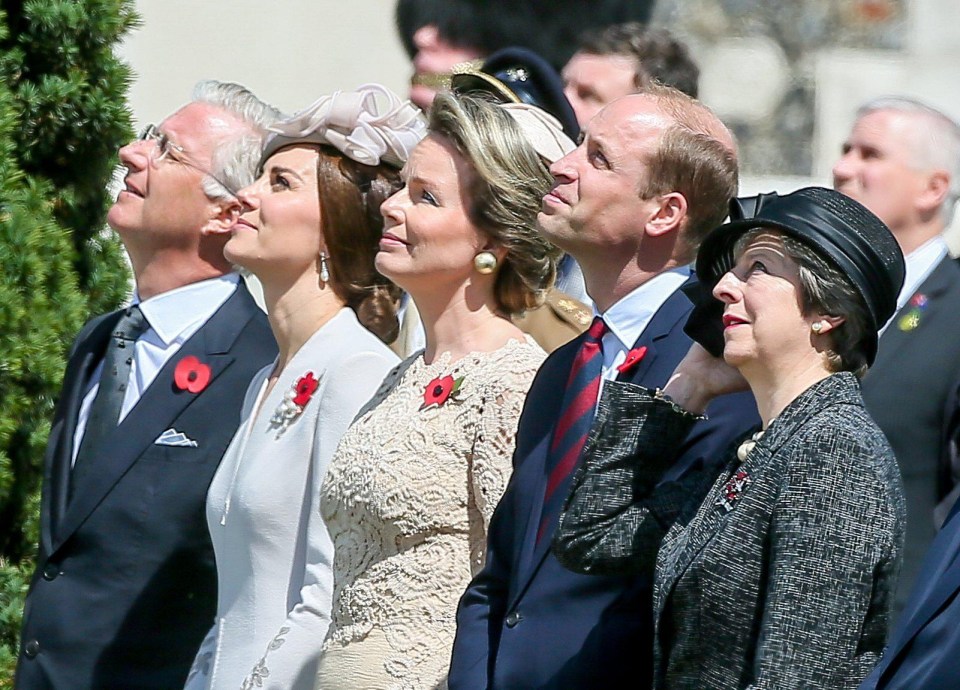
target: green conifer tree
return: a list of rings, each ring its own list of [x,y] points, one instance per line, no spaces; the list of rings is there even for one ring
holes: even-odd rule
[[[116,149],[130,138],[130,115],[125,102],[131,72],[112,53],[117,43],[137,21],[131,0],[3,0],[0,11],[0,688],[11,687],[23,599],[36,552],[43,449],[70,342],[88,317],[118,307],[129,291],[129,271],[119,242],[104,226],[105,215],[110,203],[107,188],[116,165]]]

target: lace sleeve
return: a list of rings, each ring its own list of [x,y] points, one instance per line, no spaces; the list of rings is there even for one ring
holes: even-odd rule
[[[512,362],[502,362],[496,373],[498,378],[489,384],[485,393],[475,440],[469,464],[469,484],[471,551],[471,567],[474,575],[482,568],[485,560],[487,530],[493,513],[505,490],[512,471],[512,458],[515,447],[517,427],[526,396],[535,374],[544,357],[543,352],[530,348],[531,352],[515,358]]]

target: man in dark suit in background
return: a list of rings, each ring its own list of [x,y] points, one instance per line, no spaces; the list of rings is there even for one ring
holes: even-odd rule
[[[682,330],[693,305],[679,288],[694,282],[688,266],[703,235],[722,221],[737,187],[736,159],[731,134],[708,109],[677,91],[662,87],[615,101],[588,123],[580,146],[550,167],[557,183],[544,199],[539,221],[544,234],[579,261],[599,315],[590,330],[548,357],[531,387],[518,427],[513,477],[490,525],[486,565],[462,597],[449,681],[450,690],[569,690],[650,685],[652,645],[651,577],[591,577],[563,570],[550,551],[550,543],[583,439],[567,432],[589,424],[602,380],[615,378],[661,388],[692,343]],[[677,465],[719,460],[723,450],[757,420],[751,397],[742,395],[721,399],[691,436]],[[596,374],[580,396],[570,395],[585,368],[595,366]]]
[[[194,100],[120,150],[120,161],[127,170],[125,183],[107,217],[127,249],[137,283],[132,307],[94,318],[82,329],[71,351],[45,457],[39,559],[26,602],[16,683],[18,690],[165,689],[182,687],[194,655],[215,614],[217,573],[205,518],[206,487],[239,423],[240,406],[252,375],[277,354],[265,317],[221,252],[239,204],[234,191],[252,182],[265,130],[278,113],[238,85],[204,81],[195,89]]]
[[[886,223],[898,241],[906,259],[906,279],[898,300],[898,311],[881,334],[877,359],[863,380],[862,387],[867,409],[888,437],[901,469],[907,503],[907,529],[902,570],[895,608],[901,610],[917,576],[923,557],[940,526],[934,515],[937,504],[943,502],[942,513],[948,511],[952,500],[943,501],[953,488],[949,470],[941,466],[942,447],[941,432],[945,419],[945,403],[960,373],[960,268],[949,255],[942,234],[949,223],[960,189],[960,129],[950,118],[922,103],[906,98],[887,97],[865,103],[858,111],[856,120],[833,172],[835,188],[865,205]]]

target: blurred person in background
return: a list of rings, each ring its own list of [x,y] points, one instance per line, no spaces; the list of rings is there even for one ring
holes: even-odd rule
[[[646,86],[655,81],[674,88],[694,98],[698,96],[699,69],[686,45],[665,29],[648,27],[638,22],[631,22],[585,32],[580,39],[578,49],[562,69],[565,93],[576,114],[579,123],[583,125],[603,107],[621,96],[642,91]]]
[[[941,430],[953,412],[945,407],[960,375],[960,266],[948,255],[943,233],[950,221],[960,190],[960,128],[949,117],[925,104],[908,98],[884,97],[865,103],[857,112],[856,120],[833,170],[834,188],[865,205],[888,225],[906,257],[906,277],[897,301],[897,312],[881,333],[877,360],[862,382],[865,405],[891,443],[903,475],[907,506],[907,532],[903,566],[897,598],[898,611],[903,606],[917,576],[925,553],[958,492],[951,474]]]
[[[410,99],[426,112],[436,93],[449,89],[451,68],[471,60],[476,65],[496,51],[509,46],[518,46],[532,49],[559,71],[576,49],[577,38],[585,29],[632,21],[648,22],[654,4],[653,0],[556,0],[548,4],[536,0],[398,0],[396,8],[396,25],[402,43],[414,66],[415,72],[411,80]]]

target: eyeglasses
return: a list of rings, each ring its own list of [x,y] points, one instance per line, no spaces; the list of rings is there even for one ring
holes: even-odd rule
[[[154,124],[149,124],[141,132],[138,137],[138,141],[153,141],[156,145],[156,152],[151,155],[151,161],[156,162],[170,160],[190,167],[210,177],[232,197],[238,199],[238,191],[207,169],[191,161],[184,148],[176,144]]]

